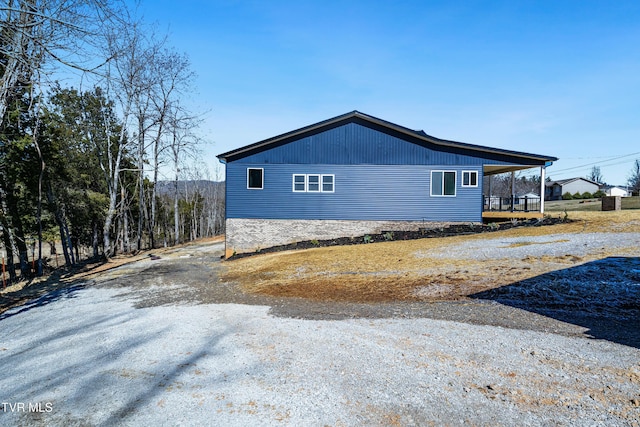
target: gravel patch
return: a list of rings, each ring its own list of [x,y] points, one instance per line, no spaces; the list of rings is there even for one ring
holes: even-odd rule
[[[436,250],[422,251],[415,253],[418,257],[441,258],[460,258],[472,260],[501,259],[549,256],[563,256],[569,254],[576,256],[582,256],[608,250],[623,248],[640,248],[640,233],[579,233],[571,234],[518,237],[488,238],[484,235],[482,239],[469,240],[459,243],[452,244]]]
[[[291,319],[270,316],[268,307],[230,304],[136,308],[115,289],[81,287],[26,311],[11,309],[2,319],[0,361],[7,375],[0,379],[0,394],[4,403],[41,405],[42,412],[5,411],[0,417],[4,425],[232,425],[462,425],[637,425],[640,409],[632,402],[640,397],[640,350],[610,342],[430,319],[355,319],[338,321]]]
[[[147,259],[100,273],[98,277],[53,290],[36,299],[0,314],[0,365],[6,374],[0,377],[0,424],[21,426],[202,425],[254,426],[435,425],[577,426],[592,425],[640,426],[640,319],[637,306],[612,305],[615,312],[586,310],[579,304],[592,300],[598,309],[603,291],[616,297],[613,302],[634,296],[640,275],[640,257],[610,258],[572,267],[463,301],[428,303],[393,303],[383,304],[321,303],[298,299],[279,299],[243,294],[232,284],[217,281],[221,244],[180,248],[156,260]],[[602,247],[637,248],[638,233],[593,233],[587,234],[470,241],[446,249],[472,257],[490,244],[497,252],[507,245],[506,255],[525,247],[527,256],[548,255],[547,249],[568,239],[574,244],[569,254],[577,253],[585,243],[590,256]],[[555,281],[563,285],[583,280],[584,287],[570,288],[562,295],[549,294],[548,284]],[[602,282],[604,277],[627,287],[610,293]],[[591,292],[590,298],[565,298],[575,292]],[[550,295],[542,305],[540,297]]]

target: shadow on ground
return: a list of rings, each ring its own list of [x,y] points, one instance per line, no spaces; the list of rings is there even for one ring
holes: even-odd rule
[[[7,309],[18,305],[23,304],[18,309],[10,311],[6,310],[2,311],[4,307],[0,306],[0,321],[5,319],[28,311],[32,309],[45,306],[51,303],[64,298],[74,298],[77,292],[86,286],[83,284],[79,284],[71,285],[67,284],[66,287],[52,288],[40,287],[40,290],[44,293],[40,296],[32,299],[35,295],[33,293],[23,294],[22,297],[17,297],[13,296],[6,299],[8,305]]]
[[[560,321],[587,328],[586,334],[597,339],[602,339],[633,347],[640,348],[640,257],[609,257],[569,268],[551,272],[509,285],[471,295],[473,299],[488,300],[552,318]]]
[[[53,411],[15,413],[20,418],[15,425],[93,425],[110,426],[121,425],[131,418],[145,419],[144,412],[154,407],[154,403],[174,398],[171,390],[185,388],[193,397],[204,385],[215,389],[218,384],[244,379],[247,370],[228,369],[223,372],[210,372],[198,366],[225,356],[219,345],[219,341],[234,330],[220,324],[201,342],[193,342],[183,347],[166,343],[167,336],[171,336],[174,326],[160,323],[143,323],[144,327],[137,327],[138,314],[127,310],[121,311],[115,310],[97,311],[90,319],[74,319],[72,313],[46,331],[35,345],[21,343],[12,345],[18,347],[4,365],[12,372],[13,379],[0,380],[0,392],[12,403],[27,400],[52,402]],[[194,385],[190,385],[189,378],[199,374]],[[50,354],[59,354],[56,359],[51,359]],[[123,330],[128,330],[126,334],[118,334]],[[87,408],[83,418],[82,408]]]
[[[84,265],[75,270],[67,271],[62,269],[54,271],[51,275],[44,280],[27,282],[23,287],[16,291],[0,294],[0,320],[31,310],[31,309],[44,306],[63,298],[71,298],[75,296],[76,292],[86,286],[86,282],[79,280],[69,279],[79,271],[87,271],[98,266],[93,267]],[[14,310],[10,313],[6,312],[11,308],[20,306],[20,310]]]
[[[84,288],[93,281],[96,275],[143,260],[152,259],[152,254],[132,256],[112,262],[106,262],[101,259],[92,259],[81,262],[70,268],[62,267],[55,270],[44,279],[33,278],[27,281],[19,282],[20,286],[18,290],[3,292],[0,296],[0,320],[29,310],[33,308],[40,307],[63,298],[74,297],[77,291]],[[15,310],[10,314],[6,313],[9,309],[20,306],[20,310]]]

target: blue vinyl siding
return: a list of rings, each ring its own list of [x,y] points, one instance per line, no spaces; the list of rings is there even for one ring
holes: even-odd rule
[[[495,165],[515,163],[509,157],[486,153],[465,154],[462,150],[437,146],[425,146],[355,123],[349,123],[329,130],[259,152],[229,163],[260,164],[302,164],[395,165],[428,165],[437,164],[441,165],[472,166],[489,163]]]
[[[482,197],[482,182],[477,187],[467,188],[462,186],[462,170],[477,170],[481,182],[482,167],[439,165],[350,165],[324,164],[248,164],[244,162],[227,163],[227,218],[290,219],[390,220],[461,221],[481,221]],[[293,192],[292,181],[293,174],[334,174],[334,193],[305,193]],[[430,179],[432,170],[456,171],[456,197],[430,197]],[[264,167],[264,190],[246,190],[247,167]]]

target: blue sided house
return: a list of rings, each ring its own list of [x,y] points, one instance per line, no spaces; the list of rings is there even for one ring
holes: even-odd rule
[[[558,158],[468,144],[441,139],[356,111],[349,113],[218,155],[219,160],[226,165],[226,254],[256,251],[267,247],[307,240],[318,240],[395,230],[403,230],[461,222],[482,222],[485,199],[483,195],[483,182],[489,175],[531,168],[540,168],[543,195],[545,168]],[[543,201],[538,210],[543,211]]]

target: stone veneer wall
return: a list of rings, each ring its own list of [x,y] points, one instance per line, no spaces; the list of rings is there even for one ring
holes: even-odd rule
[[[354,237],[369,234],[376,234],[386,231],[412,231],[421,228],[438,228],[453,224],[448,222],[396,221],[365,221],[337,220],[287,220],[245,219],[231,218],[226,220],[226,257],[231,256],[235,253],[253,252],[260,249],[302,241],[315,240],[325,240],[343,237]]]

